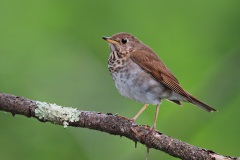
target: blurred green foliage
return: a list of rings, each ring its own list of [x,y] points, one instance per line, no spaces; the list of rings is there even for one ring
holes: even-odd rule
[[[210,114],[190,104],[185,104],[183,108],[165,101],[161,106],[157,125],[157,129],[168,135],[194,145],[213,150],[224,155],[240,156],[240,106],[240,85],[239,81],[240,57],[240,1],[234,0],[193,1],[189,0],[155,1],[84,1],[44,0],[40,1],[22,0],[0,0],[0,91],[6,93],[22,96],[35,100],[52,102],[60,105],[76,107],[82,110],[117,113],[132,118],[143,105],[120,96],[115,88],[107,68],[107,60],[110,52],[107,44],[100,37],[107,36],[120,32],[129,32],[154,49],[179,80],[184,88],[205,102],[216,108],[219,112]],[[57,126],[47,123],[40,123],[36,120],[17,115],[13,118],[10,113],[0,112],[0,151],[1,159],[8,160],[73,159],[84,159],[88,160],[103,159],[107,160],[138,159],[144,159],[146,148],[140,143],[135,150],[133,141],[104,133],[86,129]],[[150,107],[138,118],[137,123],[152,125],[155,107]],[[175,159],[162,152],[150,150],[150,159]]]

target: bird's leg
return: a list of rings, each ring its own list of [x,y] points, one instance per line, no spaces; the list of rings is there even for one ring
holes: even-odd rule
[[[160,103],[156,105],[156,110],[154,119],[154,123],[151,129],[152,130],[154,130],[156,127],[156,123],[158,115]]]
[[[147,136],[151,133],[153,132],[156,127],[156,123],[158,115],[158,114],[160,103],[156,105],[156,110],[154,119],[154,123],[152,127],[151,127],[149,131],[145,136]]]
[[[149,104],[145,104],[142,108],[131,120],[132,122],[136,122],[135,121],[142,112],[146,109]]]

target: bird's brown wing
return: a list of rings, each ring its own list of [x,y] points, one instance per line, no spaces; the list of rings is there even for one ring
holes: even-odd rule
[[[157,56],[156,54],[151,51],[145,50],[141,51],[136,51],[131,53],[130,58],[144,70],[148,73],[152,75],[155,79],[165,85],[169,88],[183,96],[190,102],[192,102],[192,100],[189,96],[187,92],[181,87],[178,81],[168,68],[167,68]]]

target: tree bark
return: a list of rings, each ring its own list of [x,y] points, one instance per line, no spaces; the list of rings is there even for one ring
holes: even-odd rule
[[[141,125],[132,122],[127,118],[109,113],[106,114],[98,112],[90,111],[83,111],[76,109],[68,107],[64,107],[49,103],[31,100],[26,98],[2,93],[0,93],[0,110],[12,113],[13,115],[18,114],[23,115],[27,117],[33,117],[37,119],[42,122],[50,122],[54,124],[62,125],[65,127],[70,126],[87,128],[97,130],[115,135],[124,136],[132,140],[136,143],[139,142],[143,144],[149,148],[154,148],[163,151],[168,154],[175,157],[186,160],[240,160],[240,158],[220,155],[210,150],[208,150],[191,145],[176,139],[170,137],[156,130],[150,131],[151,129],[149,126]]]

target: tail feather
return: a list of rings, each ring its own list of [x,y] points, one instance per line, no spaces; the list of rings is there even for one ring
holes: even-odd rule
[[[180,101],[178,100],[170,100],[170,101],[175,103],[179,105],[182,105]]]
[[[191,97],[192,102],[189,102],[193,104],[194,104],[199,107],[209,112],[211,112],[218,111],[204,103],[196,98],[189,94],[190,99]]]

